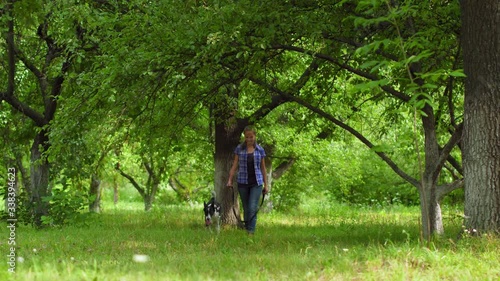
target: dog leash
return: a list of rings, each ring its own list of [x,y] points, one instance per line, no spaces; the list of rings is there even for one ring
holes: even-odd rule
[[[233,208],[232,206],[233,213],[237,219],[238,219],[239,223],[244,225],[249,222],[251,221],[255,218],[257,214],[260,210],[264,202],[264,201],[266,194],[264,193],[262,194],[262,198],[260,206],[254,214],[248,221],[242,220],[240,218],[236,213],[235,208],[234,208],[236,204],[236,197],[234,194],[234,190],[233,193]],[[233,186],[230,186],[231,189],[233,189]]]

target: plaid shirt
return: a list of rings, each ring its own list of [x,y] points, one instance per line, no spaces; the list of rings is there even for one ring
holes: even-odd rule
[[[235,150],[234,153],[238,155],[239,159],[239,167],[237,179],[237,183],[248,184],[247,159],[247,154],[246,147],[242,147],[242,145],[238,145]],[[254,161],[255,173],[258,185],[264,185],[263,175],[261,169],[261,165],[262,159],[266,156],[265,151],[262,147],[256,144],[254,155]]]

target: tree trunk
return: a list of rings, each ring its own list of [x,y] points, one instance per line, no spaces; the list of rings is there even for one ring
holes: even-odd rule
[[[154,195],[148,194],[147,194],[143,197],[144,201],[145,211],[150,211],[152,208],[154,201]]]
[[[41,130],[35,138],[31,150],[31,171],[30,175],[31,187],[31,191],[30,206],[32,210],[34,226],[38,227],[42,227],[42,216],[48,215],[49,211],[49,203],[43,201],[43,198],[50,195],[49,180],[49,172],[50,166],[48,160],[42,155],[42,151],[46,151],[49,147],[48,142],[48,138],[46,130]]]
[[[222,206],[222,212],[221,216],[223,224],[236,225],[239,223],[239,203],[236,179],[233,179],[234,187],[231,189],[227,188],[226,184],[228,180],[229,173],[234,157],[234,150],[239,143],[241,132],[245,126],[241,125],[233,124],[229,126],[222,122],[215,125],[215,151],[214,160],[215,176],[214,174],[215,189],[217,196],[216,200],[220,202]]]
[[[149,205],[149,209],[146,209],[146,211],[150,210],[152,207],[156,197],[156,193],[157,193],[160,182],[157,178],[156,178],[153,183],[150,192],[150,197],[149,201],[150,201]]]
[[[118,204],[119,199],[119,195],[118,184],[116,176],[114,174],[113,179],[113,199],[114,205]]]
[[[444,229],[443,225],[442,216],[439,200],[436,193],[437,187],[433,181],[429,180],[424,180],[422,185],[419,189],[420,197],[421,212],[422,224],[422,233],[423,237],[427,240],[434,234],[440,235],[444,233]]]
[[[234,103],[228,102],[231,100],[237,100],[239,96],[236,84],[234,87],[227,87],[226,97],[220,99],[210,111],[215,120],[215,144],[214,167],[215,169],[214,182],[217,199],[222,204],[222,213],[221,217],[224,224],[235,225],[239,223],[239,201],[236,200],[238,192],[236,179],[233,179],[234,186],[232,190],[226,187],[230,170],[234,157],[234,150],[239,143],[241,134],[246,126],[263,118],[271,111],[289,100],[279,95],[272,96],[270,102],[261,106],[250,116],[246,118],[238,118],[235,116],[238,109]],[[316,69],[317,65],[314,61],[309,68],[304,73],[294,86],[297,91],[306,83],[312,72],[311,69]],[[267,87],[268,85],[257,79],[250,79],[255,83]]]
[[[29,200],[31,197],[31,184],[30,177],[29,173],[23,164],[23,155],[20,153],[15,153],[16,157],[15,164],[17,168],[17,172],[21,174],[21,178],[22,186],[25,189],[27,196],[25,197]],[[24,202],[27,203],[29,206],[29,202]],[[20,188],[21,186],[21,185],[17,184],[19,185]]]
[[[481,231],[493,231],[500,232],[500,74],[500,2],[496,0],[473,1],[469,0],[462,0],[461,4],[462,18],[462,39],[464,59],[464,71],[466,75],[464,111],[463,157],[465,196],[465,206],[466,228]]]
[[[120,167],[119,163],[115,164],[115,168],[121,175],[129,180],[129,181],[139,193],[143,199],[145,208],[145,211],[149,211],[152,208],[155,198],[160,182],[160,176],[154,174],[154,171],[149,164],[143,163],[146,168],[149,175],[147,182],[144,189],[131,175],[125,173]],[[163,173],[160,170],[159,174]],[[162,170],[164,169],[159,169]]]
[[[268,213],[272,211],[273,209],[273,202],[271,199],[271,195],[273,179],[273,164],[271,156],[272,150],[267,150],[265,147],[266,151],[265,164],[266,165],[268,185],[268,194],[265,196],[264,201],[261,207],[260,212],[264,212]]]
[[[433,234],[440,235],[444,233],[441,210],[438,196],[437,183],[441,171],[440,160],[440,151],[437,139],[436,129],[435,125],[436,123],[433,110],[428,104],[422,110],[426,113],[422,115],[422,122],[425,136],[424,145],[424,156],[425,162],[419,164],[423,170],[421,177],[419,190],[421,202],[422,224],[423,237],[428,240]],[[417,152],[419,149],[418,145],[416,145]]]
[[[101,185],[101,180],[100,180],[98,175],[94,173],[91,177],[91,182],[89,192],[90,197],[94,199],[89,203],[89,212],[100,213],[101,203],[101,190],[102,192]]]

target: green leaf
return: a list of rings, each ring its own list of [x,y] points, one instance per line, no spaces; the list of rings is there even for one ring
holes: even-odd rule
[[[466,77],[466,75],[464,74],[462,69],[458,69],[460,70],[455,70],[449,73],[450,76],[457,77]]]

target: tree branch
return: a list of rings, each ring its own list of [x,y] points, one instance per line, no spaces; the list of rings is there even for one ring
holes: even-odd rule
[[[37,68],[24,54],[21,50],[15,47],[15,54],[16,56],[26,67],[28,69],[33,73],[38,80],[43,89],[42,90],[43,92],[46,91],[47,86],[47,82],[44,78],[42,71]]]
[[[440,201],[444,198],[444,196],[455,190],[463,187],[464,183],[464,179],[459,179],[449,184],[437,186],[436,193],[437,200]]]
[[[250,116],[245,118],[249,121],[252,120],[260,120],[263,118],[275,108],[284,103],[288,101],[281,96],[279,95],[275,95],[271,97],[271,102],[268,103],[263,105],[251,115]]]
[[[352,134],[354,136],[369,148],[373,148],[375,146],[360,133],[356,130],[348,125],[337,119],[330,114],[318,108],[313,106],[309,103],[300,98],[284,92],[278,89],[273,87],[273,91],[305,107],[338,126]],[[402,178],[414,186],[419,188],[420,182],[403,171],[383,152],[375,151],[376,154],[391,167],[392,170]]]
[[[273,48],[278,49],[284,49],[301,53],[307,54],[316,58],[322,59],[330,62],[345,70],[355,74],[361,77],[374,81],[379,81],[380,79],[378,76],[361,70],[357,69],[346,64],[338,61],[334,58],[328,55],[311,51],[306,49],[294,46],[280,45],[274,45]],[[406,102],[410,101],[411,97],[403,93],[398,91],[390,86],[385,85],[379,87],[386,92],[399,99]]]
[[[295,163],[296,159],[297,158],[288,158],[287,161],[282,162],[276,169],[273,169],[272,176],[273,179],[279,179],[285,172],[289,170],[291,166]]]
[[[6,39],[7,48],[8,64],[8,82],[7,91],[4,96],[8,95],[13,97],[15,90],[15,54],[14,45],[15,47],[14,38],[14,20],[13,9],[14,1],[7,1],[7,4],[5,6],[5,10],[7,15],[11,15],[7,23],[7,27],[8,29]]]
[[[155,173],[155,170],[152,164],[153,162],[151,159],[148,163],[148,161],[143,160],[144,165],[149,175],[153,178],[153,181],[156,185],[156,183],[160,183],[160,178],[165,169],[164,170],[164,166],[162,166],[158,169],[158,173]]]
[[[463,169],[461,165],[457,159],[456,159],[450,155],[448,155],[447,160],[447,161],[459,174],[463,175]]]
[[[439,168],[438,171],[442,170],[441,169],[444,164],[449,158],[451,151],[455,146],[462,138],[463,127],[463,123],[459,123],[461,124],[458,124],[456,130],[445,145],[440,151],[440,155],[437,164]]]
[[[37,112],[27,105],[18,100],[15,96],[9,95],[5,93],[2,94],[2,99],[6,101],[8,103],[15,109],[26,116],[33,120],[38,127],[42,127],[48,124],[49,123],[45,120],[44,116]]]
[[[452,126],[456,128],[457,126],[455,112],[455,108],[453,102],[453,85],[455,78],[456,77],[450,76],[447,83],[445,90],[445,94],[447,97],[448,108],[450,116],[450,119]],[[457,52],[455,56],[455,60],[453,63],[452,69],[456,69],[458,65],[461,52],[461,46],[459,43],[458,47]]]
[[[366,45],[363,44],[347,38],[337,37],[335,37],[328,33],[324,32],[323,33],[323,38],[343,43],[351,46],[355,48],[360,48]],[[394,55],[384,52],[379,49],[375,51],[375,53],[381,56],[391,60],[393,61],[397,61],[400,59]]]
[[[305,70],[299,79],[297,80],[289,91],[290,92],[296,94],[294,93],[299,93],[299,92],[306,84],[314,73],[319,67],[320,63],[320,59],[314,58],[310,64]]]
[[[64,76],[60,75],[53,80],[51,96],[47,96],[48,83],[46,75],[27,58],[22,51],[15,47],[13,35],[13,20],[9,20],[9,31],[7,37],[9,64],[9,69],[8,88],[7,92],[1,94],[1,98],[6,101],[14,108],[34,121],[38,127],[44,127],[49,121],[53,119],[57,106],[57,96],[61,93]],[[19,100],[15,95],[15,78],[15,57],[22,61],[26,68],[30,70],[38,80],[44,103],[44,115],[41,114]],[[47,23],[39,25],[38,32],[39,37],[47,42],[48,49],[46,59],[46,64],[53,60],[54,56],[61,51],[46,34]],[[69,69],[70,63],[70,54],[62,65],[61,73],[65,74]]]
[[[8,30],[6,39],[8,56],[8,82],[7,91],[0,93],[0,98],[8,103],[15,109],[21,113],[25,115],[34,121],[37,126],[42,127],[48,123],[44,120],[44,116],[37,112],[27,105],[18,100],[15,96],[15,62],[16,50],[14,40],[14,29],[13,16],[11,16],[8,22]],[[13,4],[10,0],[6,6],[6,10],[8,14],[12,14],[12,7]]]
[[[189,200],[189,193],[185,192],[181,192],[181,188],[183,190],[187,190],[187,187],[180,182],[175,176],[171,176],[168,181],[169,183],[169,184],[172,188],[177,194],[179,196],[185,200]]]
[[[127,174],[122,170],[121,171],[120,166],[118,162],[115,166],[115,168],[120,174],[121,175],[129,180],[129,182],[133,185],[143,198],[147,197],[146,196],[145,190],[140,186],[132,176]]]
[[[271,110],[275,108],[284,103],[290,100],[280,94],[272,96],[270,103],[264,105],[246,119],[253,120],[259,120],[266,116]],[[314,72],[318,69],[319,65],[319,60],[314,58],[311,63],[297,80],[291,87],[290,92],[294,93],[298,93],[307,83]],[[265,81],[254,77],[250,77],[249,80],[262,87],[265,89],[270,89],[271,85]]]

